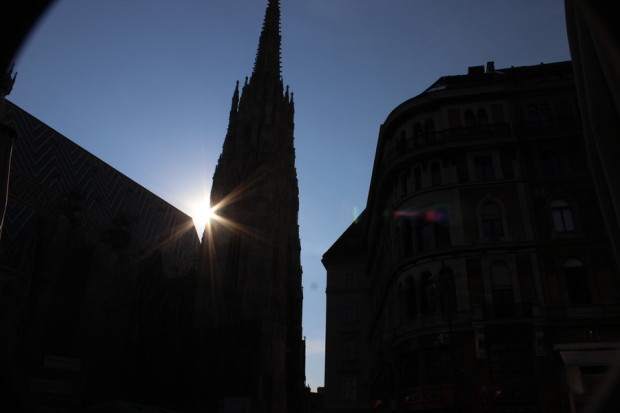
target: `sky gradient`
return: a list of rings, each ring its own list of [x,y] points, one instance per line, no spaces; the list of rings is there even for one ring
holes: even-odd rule
[[[420,93],[442,75],[466,74],[468,67],[494,61],[497,68],[570,60],[566,33],[563,0],[282,0],[282,64],[284,81],[295,94],[295,140],[300,191],[300,220],[304,293],[304,334],[307,338],[307,382],[313,389],[323,385],[325,306],[325,271],[319,259],[365,206],[379,128],[393,107]],[[267,0],[57,0],[33,31],[16,59],[17,81],[8,99],[129,177],[188,214],[208,197],[213,173],[223,143],[235,82],[251,74]]]

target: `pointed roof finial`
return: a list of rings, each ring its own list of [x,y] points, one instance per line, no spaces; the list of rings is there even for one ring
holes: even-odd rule
[[[236,86],[233,94],[230,113],[229,120],[230,123],[238,111],[239,99],[239,82],[237,79],[236,84]]]
[[[273,77],[277,81],[280,77],[281,70],[280,53],[281,44],[280,25],[280,0],[269,0],[265,14],[263,26],[259,41],[252,77],[253,78],[258,74],[269,77]]]

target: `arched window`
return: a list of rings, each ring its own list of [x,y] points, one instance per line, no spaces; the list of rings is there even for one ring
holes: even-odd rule
[[[402,234],[403,238],[403,248],[405,257],[412,255],[413,251],[413,247],[412,243],[413,233],[411,221],[407,218],[403,225],[403,230]]]
[[[435,303],[434,284],[430,272],[423,272],[421,275],[420,292],[421,304],[421,311],[422,315],[429,315],[434,313],[435,309]]]
[[[408,177],[405,171],[400,174],[401,193],[401,197],[405,197],[408,193]]]
[[[436,137],[435,128],[435,124],[433,120],[431,119],[427,119],[425,123],[425,134],[429,143],[434,142]]]
[[[488,117],[487,112],[485,109],[481,108],[477,110],[477,125],[480,126],[488,125]]]
[[[431,176],[432,186],[438,186],[442,184],[442,182],[441,169],[439,164],[435,162],[431,166]]]
[[[400,151],[404,151],[405,149],[406,141],[405,143],[406,136],[404,131],[400,131],[400,132],[395,138],[395,147]]]
[[[420,252],[426,252],[431,250],[432,245],[432,227],[431,223],[424,217],[419,217],[417,224],[417,229],[418,247]]]
[[[516,315],[513,290],[509,266],[504,261],[495,261],[490,265],[491,282],[493,302],[493,307],[495,316],[500,318],[513,317]]]
[[[423,188],[422,181],[422,171],[420,167],[416,167],[414,168],[414,172],[415,190],[417,191],[421,190]]]
[[[556,232],[571,232],[575,230],[571,207],[565,200],[558,199],[551,203],[551,211],[553,222],[554,228]]]
[[[496,203],[492,202],[487,202],[482,206],[481,211],[481,218],[482,232],[485,237],[500,237],[504,235],[503,223],[501,211],[499,207]]]
[[[437,219],[435,220],[436,240],[438,248],[442,248],[449,247],[451,244],[450,225],[448,212],[444,209],[437,209],[435,214]]]
[[[417,145],[425,144],[424,143],[424,138],[421,124],[419,123],[415,123],[414,126],[414,136],[416,144]]]
[[[569,258],[563,264],[563,266],[569,298],[572,304],[587,304],[591,303],[590,289],[589,286],[586,272],[582,262],[580,260],[573,258]]]
[[[465,126],[469,128],[473,128],[476,124],[476,120],[474,114],[472,110],[466,110],[464,113]]]
[[[454,274],[453,270],[449,268],[444,268],[440,271],[439,278],[439,286],[441,297],[441,312],[455,313],[457,306],[457,299],[455,283]]]
[[[409,277],[406,282],[405,294],[406,296],[406,311],[407,319],[410,320],[417,318],[417,302],[416,287],[413,278]]]

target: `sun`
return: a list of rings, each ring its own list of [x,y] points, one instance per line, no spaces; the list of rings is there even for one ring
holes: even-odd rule
[[[203,201],[196,203],[192,206],[192,211],[191,215],[195,226],[199,236],[202,236],[206,226],[215,216],[215,208],[211,207],[208,199],[203,200]]]

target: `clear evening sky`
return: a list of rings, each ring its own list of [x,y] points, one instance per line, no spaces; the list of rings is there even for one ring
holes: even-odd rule
[[[468,67],[494,61],[496,68],[554,62],[570,59],[565,26],[563,0],[282,0],[283,78],[296,96],[295,134],[300,194],[300,220],[304,285],[304,333],[307,337],[307,380],[313,389],[323,384],[325,305],[325,271],[319,259],[365,205],[379,127],[393,107],[421,92],[442,75],[466,74]],[[188,214],[194,214],[195,206],[208,198],[213,171],[223,143],[234,85],[251,74],[267,0],[57,0],[35,29],[17,57],[15,69],[19,73],[10,100],[129,177]]]

